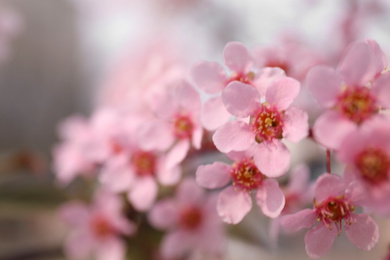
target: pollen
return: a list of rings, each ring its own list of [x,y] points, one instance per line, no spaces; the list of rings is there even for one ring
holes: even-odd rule
[[[282,139],[283,129],[283,112],[278,111],[275,107],[267,104],[263,104],[255,110],[254,110],[249,122],[251,129],[256,135],[256,141],[260,143],[266,140],[271,140],[275,138]]]
[[[246,74],[236,72],[232,73],[230,77],[226,83],[226,85],[234,81],[238,81],[243,83],[245,84],[252,85],[252,83],[255,77],[255,73],[251,71]]]
[[[379,108],[377,107],[375,98],[371,94],[369,89],[365,87],[359,88],[345,88],[344,92],[338,97],[336,108],[338,110],[345,116],[351,120],[358,124],[362,123],[365,120],[369,118],[374,114],[378,112]]]
[[[365,150],[358,155],[356,159],[356,165],[360,172],[363,178],[373,184],[377,184],[388,180],[388,176],[390,168],[390,162],[388,154],[382,150],[377,148],[370,148]]]
[[[244,159],[235,162],[232,166],[231,173],[230,173],[233,180],[233,185],[238,188],[245,191],[251,191],[261,186],[262,181],[265,177],[263,175],[258,169],[253,160],[254,159]]]
[[[142,176],[153,175],[155,171],[156,165],[156,156],[154,153],[145,151],[137,151],[132,154],[131,161],[131,163],[135,171],[138,176]]]
[[[174,123],[174,133],[177,139],[186,139],[191,138],[193,130],[194,130],[194,125],[192,119],[188,116],[190,115],[179,114],[175,116]]]
[[[341,233],[343,221],[344,221],[344,224],[352,224],[356,222],[352,214],[355,210],[355,206],[350,203],[344,196],[339,196],[337,197],[327,199],[329,200],[324,201],[320,204],[317,204],[316,200],[314,200],[315,210],[316,208],[317,221],[321,221],[331,230],[334,222],[339,234]]]

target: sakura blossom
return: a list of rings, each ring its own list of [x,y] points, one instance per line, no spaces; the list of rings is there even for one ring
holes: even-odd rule
[[[120,237],[134,235],[136,229],[135,225],[122,215],[122,202],[120,198],[106,191],[101,190],[95,194],[92,206],[79,201],[71,202],[62,206],[60,210],[60,214],[63,220],[72,230],[70,235],[64,245],[64,251],[67,256],[73,259],[88,259],[93,256],[96,259],[102,259],[122,260],[126,259],[126,247],[125,243]]]
[[[290,215],[284,216],[281,223],[284,228],[293,231],[297,231],[303,228],[310,228],[305,237],[306,251],[309,257],[314,258],[320,258],[328,253],[335,239],[342,231],[343,227],[349,240],[356,245],[359,249],[368,251],[372,249],[379,240],[379,228],[375,221],[367,214],[354,214],[356,207],[360,206],[360,201],[361,192],[358,187],[352,183],[347,185],[338,175],[325,173],[317,179],[316,183],[314,199],[314,209],[306,209]],[[317,220],[319,223],[315,225]]]
[[[267,178],[257,167],[253,159],[253,155],[250,150],[249,152],[233,152],[228,155],[235,161],[230,165],[220,162],[215,162],[212,164],[199,166],[196,172],[196,180],[199,185],[206,188],[213,189],[225,187],[218,196],[217,209],[219,215],[223,221],[232,224],[238,224],[252,208],[252,200],[251,195],[254,194],[256,202],[266,216],[273,218],[279,216],[285,204],[285,198],[283,192],[280,188],[278,183],[275,179]]]
[[[285,138],[287,140],[294,143],[298,142],[307,136],[308,132],[308,116],[306,112],[296,107],[290,105],[299,93],[300,87],[299,82],[292,78],[288,77],[283,77],[270,85],[265,94],[265,101],[262,100],[261,96],[257,90],[251,86],[238,82],[233,82],[228,85],[222,95],[223,101],[228,111],[237,118],[235,120],[227,123],[218,129],[213,136],[213,140],[218,150],[224,153],[232,151],[245,151],[254,145],[254,161],[259,170],[268,177],[280,177],[287,171],[290,165],[290,152],[281,139]]]
[[[184,179],[176,189],[175,197],[163,199],[157,202],[148,214],[149,221],[155,228],[168,231],[161,244],[161,255],[166,258],[171,259],[176,259],[198,251],[216,256],[222,256],[225,243],[225,236],[222,223],[215,211],[216,201],[216,197],[211,194],[207,195],[195,182],[193,179]]]
[[[337,154],[340,161],[346,164],[346,168],[344,172],[344,176],[348,181],[357,183],[362,187],[364,194],[362,204],[373,211],[382,214],[390,214],[390,205],[388,200],[390,189],[389,175],[390,173],[390,135],[390,123],[389,118],[377,118],[364,124],[358,129],[348,135],[344,140]]]
[[[387,65],[387,61],[385,55],[376,41],[369,39],[363,42],[356,42],[351,44],[344,54],[338,66],[337,71],[330,67],[326,66],[318,66],[311,69],[307,76],[307,84],[313,95],[322,106],[329,109],[318,118],[313,127],[314,138],[323,145],[328,148],[337,150],[343,139],[365,121],[377,115],[381,109],[385,109],[389,107],[388,91],[387,82],[389,77],[385,71]]]

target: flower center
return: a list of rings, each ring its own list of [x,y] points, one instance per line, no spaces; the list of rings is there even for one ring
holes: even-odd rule
[[[233,163],[230,174],[233,181],[233,185],[245,191],[251,191],[254,189],[258,188],[261,184],[264,177],[260,171],[259,171],[254,162],[253,159],[242,159],[244,160],[239,160]]]
[[[179,218],[180,224],[184,229],[193,230],[195,229],[201,224],[203,216],[202,217],[202,212],[198,207],[192,206],[194,207],[189,207],[184,209],[180,214],[180,220]]]
[[[117,155],[123,152],[124,151],[124,147],[116,140],[111,140],[110,144],[111,146],[111,150],[112,154]]]
[[[191,119],[188,115],[184,115],[180,114],[181,115],[177,115],[174,121],[174,130],[175,136],[179,139],[186,139],[191,138],[192,134],[194,128],[193,123]]]
[[[131,162],[138,176],[142,176],[153,175],[155,171],[156,163],[156,157],[153,153],[144,151],[136,151],[138,152],[134,152],[131,158]]]
[[[271,140],[274,138],[282,139],[283,128],[283,122],[282,118],[283,114],[278,111],[276,107],[263,104],[255,110],[250,118],[250,122],[249,122],[251,129],[256,135],[256,141],[260,143],[266,140]]]
[[[255,77],[255,73],[251,71],[246,74],[238,73],[236,72],[232,73],[232,74],[225,85],[226,86],[230,83],[234,81],[239,81],[245,84],[252,85],[252,81],[253,81]]]
[[[379,183],[388,179],[388,174],[390,167],[390,163],[389,156],[384,152],[380,149],[367,149],[359,154],[357,157],[356,164],[362,175],[365,179],[373,183]]]
[[[332,223],[336,224],[335,225],[340,235],[342,226],[342,219],[347,224],[351,224],[355,222],[355,220],[352,213],[354,212],[355,206],[350,204],[350,202],[343,197],[345,196],[338,196],[340,197],[330,198],[318,205],[314,198],[314,203],[316,210],[317,220],[322,222],[330,229],[332,229]]]
[[[378,109],[374,98],[371,94],[369,89],[364,87],[359,88],[347,88],[338,98],[338,104],[337,109],[342,113],[348,118],[358,124],[359,124],[370,117],[375,113],[377,113]]]
[[[114,229],[104,216],[96,216],[92,219],[91,224],[91,228],[93,233],[99,238],[104,238],[114,233],[115,232]]]

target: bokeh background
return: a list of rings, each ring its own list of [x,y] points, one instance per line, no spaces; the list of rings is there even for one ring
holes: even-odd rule
[[[68,230],[58,218],[57,209],[60,204],[79,195],[83,185],[77,182],[65,188],[56,182],[51,165],[51,153],[53,145],[58,142],[57,131],[58,122],[75,113],[87,116],[99,105],[114,102],[124,102],[118,94],[124,88],[134,88],[143,84],[138,77],[146,57],[158,60],[161,55],[168,55],[172,61],[179,61],[188,66],[201,59],[221,61],[223,46],[230,41],[241,41],[249,47],[274,44],[280,46],[289,41],[301,41],[329,62],[336,65],[341,53],[350,42],[366,38],[376,39],[386,53],[390,55],[390,4],[385,0],[272,0],[109,0],[1,0],[0,7],[0,260],[23,259],[65,259],[60,248]],[[293,239],[283,238],[279,248],[270,248],[267,242],[267,220],[255,211],[238,227],[230,227],[232,235],[228,245],[228,259],[307,259],[304,249],[302,233]],[[380,243],[370,253],[359,251],[342,236],[324,259],[379,259],[386,254],[390,238],[390,220],[376,217],[381,229]],[[323,156],[323,151],[308,143],[300,157],[316,162],[315,156]]]

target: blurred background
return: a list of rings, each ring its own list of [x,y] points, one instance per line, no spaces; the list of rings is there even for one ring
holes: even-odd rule
[[[125,88],[134,88],[143,84],[141,77],[146,60],[153,59],[157,62],[180,62],[185,69],[198,60],[222,61],[222,49],[228,41],[240,41],[250,48],[262,45],[276,45],[282,48],[289,42],[299,43],[302,48],[313,53],[326,62],[336,66],[341,54],[349,43],[359,39],[371,38],[376,39],[386,54],[390,54],[390,26],[389,3],[385,0],[272,0],[54,0],[1,0],[0,7],[0,260],[23,259],[65,259],[61,247],[67,231],[57,215],[57,207],[77,194],[83,185],[75,183],[67,187],[60,186],[55,180],[52,169],[51,156],[52,147],[58,141],[57,128],[59,122],[72,114],[90,115],[94,108],[106,104],[126,102],[120,93]],[[253,212],[234,232],[238,234],[229,239],[228,259],[307,259],[304,249],[302,234],[295,239],[282,239],[282,246],[276,250],[260,244],[268,231],[266,225],[256,225],[259,213]],[[376,218],[381,228],[380,242],[370,253],[359,251],[344,238],[337,242],[326,259],[379,259],[387,254],[387,246],[390,242],[390,223],[387,219]],[[308,143],[306,149],[312,152],[310,156],[322,155],[323,151]]]

